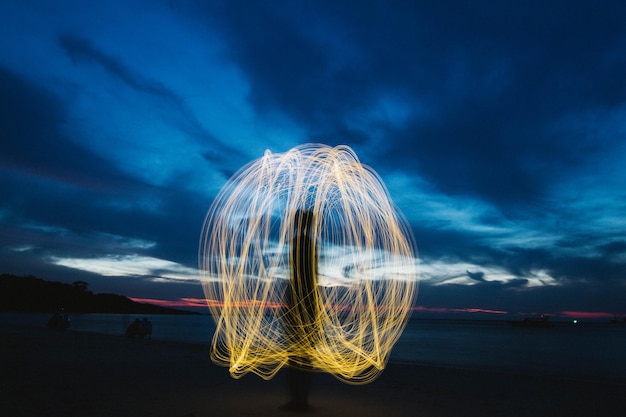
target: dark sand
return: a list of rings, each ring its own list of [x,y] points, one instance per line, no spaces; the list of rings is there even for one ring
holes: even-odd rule
[[[167,417],[252,416],[288,416],[301,414],[278,410],[288,398],[284,372],[269,382],[250,374],[239,380],[231,379],[226,369],[214,365],[209,359],[207,346],[132,339],[98,334],[51,330],[44,328],[19,328],[2,324],[0,328],[0,415],[8,417],[83,416],[162,416]],[[624,416],[626,401],[626,383],[585,381],[543,376],[390,364],[379,379],[368,385],[353,386],[342,383],[325,374],[314,374],[311,400],[314,410],[304,415],[321,416],[422,416],[426,417],[449,416],[569,416]]]

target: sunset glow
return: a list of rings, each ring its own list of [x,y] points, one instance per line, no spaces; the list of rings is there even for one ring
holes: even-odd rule
[[[201,298],[182,298],[175,300],[169,300],[149,298],[145,298],[129,297],[132,301],[140,303],[148,304],[152,304],[164,307],[184,307],[188,308],[201,307],[206,307],[207,303],[205,299]]]
[[[578,311],[564,311],[559,314],[562,317],[576,319],[609,319],[615,316],[613,313],[605,312],[600,312]]]

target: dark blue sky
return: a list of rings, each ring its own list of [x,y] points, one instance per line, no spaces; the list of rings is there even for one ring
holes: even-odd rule
[[[197,246],[203,218],[217,192],[232,173],[267,150],[281,153],[300,143],[347,144],[383,177],[394,200],[414,227],[422,267],[418,305],[426,310],[477,309],[568,315],[568,311],[626,314],[626,4],[619,1],[430,2],[358,1],[61,1],[2,1],[0,12],[0,271],[68,282],[86,280],[94,292],[115,292],[133,297],[177,301],[182,298],[203,298],[197,272]]]

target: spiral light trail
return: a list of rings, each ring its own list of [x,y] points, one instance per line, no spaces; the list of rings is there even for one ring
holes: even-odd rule
[[[217,325],[211,351],[213,361],[228,368],[234,379],[251,372],[270,380],[284,364],[327,372],[346,382],[360,384],[371,382],[383,371],[393,346],[403,330],[417,292],[417,269],[416,250],[411,232],[405,219],[393,204],[381,179],[372,169],[361,163],[350,147],[307,144],[278,155],[267,151],[265,155],[244,167],[230,179],[218,195],[206,216],[200,240],[199,259],[205,298]],[[311,287],[298,297],[294,278],[299,251],[308,251],[313,259]],[[298,230],[307,230],[309,246],[296,243]],[[302,212],[308,213],[311,220],[304,229],[300,225]]]

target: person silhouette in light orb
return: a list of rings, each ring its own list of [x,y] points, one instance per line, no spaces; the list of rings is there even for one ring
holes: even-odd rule
[[[281,408],[296,411],[305,411],[310,409],[308,398],[310,389],[312,365],[309,353],[316,345],[321,337],[319,296],[317,286],[317,257],[315,231],[315,217],[313,211],[298,209],[294,216],[294,236],[291,242],[290,253],[290,264],[291,276],[286,295],[286,307],[285,323],[286,339],[288,344],[287,349],[290,353],[287,371],[290,399],[291,400]]]
[[[307,408],[311,371],[329,373],[341,381],[352,384],[365,384],[374,380],[383,372],[393,347],[405,327],[417,293],[417,269],[416,248],[410,225],[392,201],[382,180],[374,170],[360,162],[353,150],[343,145],[303,144],[283,153],[266,152],[262,157],[247,164],[231,177],[215,198],[205,218],[200,236],[199,263],[205,297],[216,326],[211,347],[211,359],[217,364],[226,367],[232,377],[238,379],[251,372],[268,381],[284,367],[287,371],[291,395],[289,404],[297,408]]]

